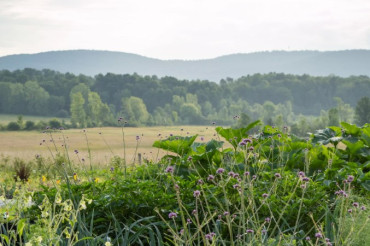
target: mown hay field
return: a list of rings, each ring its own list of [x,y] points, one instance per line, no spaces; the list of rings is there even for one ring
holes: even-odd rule
[[[122,128],[116,127],[105,127],[103,128],[89,128],[84,131],[83,129],[72,129],[60,131],[54,131],[50,134],[37,131],[6,131],[0,132],[0,157],[4,158],[9,157],[12,159],[17,157],[28,161],[34,159],[36,155],[40,155],[45,158],[53,158],[58,152],[65,153],[65,142],[67,147],[70,158],[76,163],[82,162],[81,159],[85,159],[85,163],[89,163],[88,155],[88,149],[86,137],[91,151],[91,158],[93,165],[109,165],[109,162],[113,156],[117,156],[124,157],[123,137]],[[183,136],[199,134],[197,141],[208,141],[212,138],[215,138],[215,127],[211,126],[174,126],[170,127],[124,127],[126,158],[129,163],[138,162],[137,155],[140,152],[142,159],[155,160],[167,153],[163,151],[160,151],[152,146],[154,141],[168,137],[170,134]],[[78,150],[78,155],[73,151]],[[136,140],[138,135],[139,140]]]

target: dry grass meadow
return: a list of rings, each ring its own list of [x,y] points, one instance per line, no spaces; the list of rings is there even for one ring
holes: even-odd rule
[[[17,157],[28,161],[34,159],[36,155],[40,155],[45,158],[50,158],[57,153],[56,147],[60,153],[66,152],[63,146],[66,141],[69,156],[77,164],[83,157],[88,164],[88,149],[86,139],[86,135],[91,152],[93,165],[103,166],[108,165],[111,158],[116,155],[122,157],[124,156],[124,152],[121,128],[105,127],[103,128],[90,128],[85,131],[81,129],[74,129],[52,132],[52,135],[36,131],[10,131],[0,132],[0,158],[13,158]],[[212,138],[215,138],[214,134],[216,133],[213,126],[173,126],[171,127],[152,127],[134,128],[128,127],[123,129],[125,135],[126,153],[126,158],[129,163],[133,163],[135,158],[139,152],[143,159],[155,160],[167,153],[152,147],[154,141],[168,137],[170,134],[183,136],[199,134],[197,141],[208,141]],[[74,150],[78,150],[78,155],[74,154]],[[51,136],[54,140],[55,144],[51,141]],[[136,140],[138,135],[140,139]]]

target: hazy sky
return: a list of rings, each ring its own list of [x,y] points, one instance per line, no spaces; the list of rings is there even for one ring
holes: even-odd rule
[[[192,59],[209,58],[232,53],[242,53],[271,50],[329,50],[352,49],[370,49],[370,0],[222,0],[77,0],[0,0],[0,56],[21,53],[33,53],[52,50],[83,49],[96,49],[129,52],[162,59]]]

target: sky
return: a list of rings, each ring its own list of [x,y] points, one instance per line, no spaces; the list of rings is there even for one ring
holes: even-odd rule
[[[162,59],[184,59],[189,60],[211,58],[227,54],[279,50],[332,50],[355,49],[370,49],[370,0],[364,0],[0,0],[0,56],[24,53],[35,53],[53,50],[85,49],[119,51]]]

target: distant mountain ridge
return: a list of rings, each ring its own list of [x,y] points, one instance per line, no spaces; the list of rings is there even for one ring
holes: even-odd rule
[[[229,77],[236,78],[250,74],[275,72],[279,73],[300,74],[307,74],[315,76],[320,76],[335,75],[343,77],[347,77],[353,75],[363,75],[370,76],[370,50],[315,51],[282,51],[260,52],[240,54],[235,54],[218,57],[212,59],[196,60],[164,60],[156,59],[129,53],[108,51],[90,50],[69,50],[65,51],[53,51],[34,54],[27,54],[11,55],[0,57],[0,70],[6,69],[11,71],[24,68],[45,69],[50,69],[62,72],[70,72],[76,74],[95,75],[101,73],[131,74],[136,73],[142,75],[172,76],[181,79],[197,80],[196,79],[213,81],[217,82],[221,79]]]

